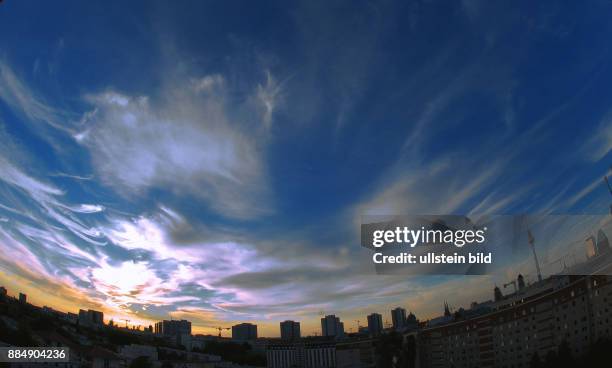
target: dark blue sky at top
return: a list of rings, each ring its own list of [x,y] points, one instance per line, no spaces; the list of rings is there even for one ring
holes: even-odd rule
[[[413,124],[434,92],[452,83],[465,68],[474,68],[470,85],[463,94],[452,101],[431,128],[435,137],[419,148],[418,156],[421,161],[451,152],[469,155],[494,137],[507,136],[501,144],[511,146],[516,137],[565,103],[570,103],[536,141],[519,154],[514,167],[510,167],[517,185],[535,175],[547,178],[546,187],[583,169],[581,164],[570,163],[563,159],[593,134],[594,126],[608,110],[610,96],[609,4],[594,2],[587,7],[574,3],[477,4],[480,8],[472,20],[460,3],[410,2],[403,4],[361,2],[321,4],[288,4],[284,2],[104,2],[98,3],[64,2],[41,3],[9,1],[4,6],[1,26],[3,55],[45,95],[62,96],[54,102],[78,111],[83,108],[77,98],[84,93],[111,87],[127,93],[150,94],[161,81],[160,69],[170,62],[166,52],[189,56],[180,62],[211,72],[234,73],[236,99],[245,91],[240,87],[252,82],[240,78],[261,77],[255,66],[258,58],[269,59],[270,69],[288,85],[291,106],[277,114],[273,145],[267,147],[274,191],[281,211],[278,221],[294,225],[312,221],[363,197],[399,154]],[[49,147],[24,129],[9,123],[8,130],[21,138],[44,164],[52,168],[60,164],[48,153]],[[53,75],[28,76],[36,59],[53,62]],[[515,110],[512,128],[504,126],[504,104]],[[89,171],[79,155],[68,161],[77,170]],[[345,98],[351,100],[348,112],[342,112]],[[342,128],[336,128],[339,113],[344,114]],[[286,128],[299,120],[300,129]],[[509,97],[504,88],[514,88]]]
[[[483,202],[497,213],[606,213],[609,204],[604,186],[590,186],[604,175],[610,164],[612,86],[611,24],[612,4],[604,1],[566,2],[409,1],[405,2],[161,1],[43,2],[7,0],[0,7],[0,59],[36,96],[58,110],[72,133],[84,127],[78,123],[94,106],[87,96],[113,91],[129,96],[148,96],[152,105],[172,106],[165,93],[168,85],[208,75],[223,75],[229,126],[253,138],[253,152],[262,157],[261,175],[265,178],[265,195],[256,191],[247,198],[273,209],[254,216],[231,216],[210,204],[211,200],[164,182],[130,194],[104,179],[93,157],[97,153],[52,126],[32,123],[21,111],[0,98],[0,125],[20,154],[13,157],[28,174],[64,190],[69,203],[99,203],[111,211],[137,216],[150,214],[163,205],[183,215],[194,228],[218,231],[255,243],[294,234],[313,249],[356,239],[353,216],[377,203],[378,195],[401,182],[417,183],[394,193],[396,202],[435,198],[436,204],[406,208],[406,212],[437,213],[479,174],[495,167],[492,173],[450,212],[468,214]],[[273,76],[279,91],[266,138],[259,138],[258,120],[247,101],[268,76]],[[437,164],[447,162],[453,167],[441,174],[429,174]],[[94,180],[76,181],[56,174],[92,176]]]

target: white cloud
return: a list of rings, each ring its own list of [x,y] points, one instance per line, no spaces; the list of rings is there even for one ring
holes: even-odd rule
[[[415,167],[394,168],[384,175],[378,190],[374,192],[372,196],[357,207],[357,216],[366,215],[431,214],[454,214],[471,200],[486,190],[496,179],[496,175],[500,173],[502,166],[501,162],[489,163],[485,165],[478,164],[470,160],[464,160],[451,157],[447,157],[434,161],[429,161]]]
[[[513,202],[524,193],[518,191],[505,196],[498,196],[497,193],[492,193],[488,195],[471,209],[467,216],[473,218],[479,216],[493,215],[497,214]]]
[[[3,158],[0,158],[0,172],[2,175],[2,180],[29,193],[32,198],[39,200],[43,199],[46,200],[50,200],[54,196],[63,195],[64,193],[59,189],[53,186],[37,180],[29,176],[20,170]]]
[[[192,79],[192,84],[195,91],[199,93],[203,92],[210,93],[215,91],[215,89],[222,88],[225,83],[224,78],[220,75],[216,74],[214,75],[210,75],[197,79]]]
[[[276,81],[273,77],[270,72],[266,72],[266,84],[260,84],[257,88],[256,96],[261,107],[262,113],[262,121],[266,128],[270,128],[272,121],[272,116],[274,111],[275,111],[281,89],[281,87]]]
[[[0,60],[0,99],[12,108],[19,112],[33,122],[42,122],[47,123],[57,129],[66,130],[65,126],[61,122],[61,112],[50,106],[39,97],[25,84],[16,75],[6,62]]]
[[[247,131],[247,126],[234,115],[230,118],[223,88],[224,83],[219,76],[209,76],[194,82],[194,89],[168,91],[162,102],[151,103],[147,98],[128,96],[111,92],[90,96],[90,101],[95,105],[96,113],[90,115],[85,131],[78,136],[78,141],[90,150],[94,166],[101,180],[124,195],[144,194],[148,189],[155,188],[167,189],[180,196],[193,196],[203,200],[215,211],[229,217],[250,218],[270,211],[263,154],[256,144],[259,131]]]
[[[599,177],[594,180],[593,181],[567,200],[567,205],[569,208],[593,192],[596,188],[601,186],[603,190],[604,183],[603,174],[602,177]]]
[[[585,147],[590,159],[594,162],[596,162],[604,158],[612,149],[612,113],[609,113],[601,122],[599,128],[595,132],[594,136],[588,141]]]
[[[268,71],[264,82],[255,86],[241,102],[234,97],[228,98],[230,87],[221,74],[213,74],[186,82],[174,81],[172,86],[163,89],[154,104],[146,97],[137,97],[111,92],[89,95],[87,100],[95,106],[78,121],[67,121],[69,113],[50,106],[20,79],[6,63],[0,60],[0,99],[27,118],[29,124],[46,123],[61,134],[68,134],[77,142],[90,150],[94,167],[101,180],[125,196],[143,194],[150,188],[171,190],[176,194],[200,198],[216,212],[232,218],[250,218],[268,213],[272,210],[263,153],[269,127],[279,103],[280,86]],[[51,144],[55,144],[50,131],[39,130]]]
[[[78,256],[82,256],[86,253],[81,251],[68,240],[65,233],[57,230],[61,228],[68,230],[70,234],[78,237],[91,245],[101,246],[105,244],[100,239],[101,233],[94,227],[89,226],[75,215],[80,214],[88,215],[104,211],[104,206],[93,204],[70,204],[65,201],[64,192],[52,184],[45,183],[29,175],[5,159],[0,158],[0,180],[12,189],[4,194],[13,193],[13,195],[5,195],[3,199],[12,201],[1,205],[0,208],[9,212],[12,227],[22,236],[34,241],[40,246],[52,251],[62,252],[67,249]],[[27,201],[20,199],[25,193]],[[81,258],[91,260],[88,256]],[[32,222],[37,227],[31,227]]]
[[[256,271],[271,266],[274,261],[259,256],[257,249],[252,245],[235,242],[208,242],[204,241],[185,244],[178,244],[172,238],[171,234],[176,230],[185,227],[185,220],[175,212],[167,208],[161,208],[159,213],[148,217],[142,216],[130,219],[120,218],[111,218],[110,223],[100,227],[101,231],[116,245],[128,250],[143,250],[151,253],[156,262],[171,261],[177,264],[175,278],[200,284],[209,289],[211,284],[229,275],[244,272]]]
[[[173,282],[169,283],[157,276],[149,264],[142,262],[136,262],[126,261],[116,265],[112,265],[104,261],[97,267],[92,269],[90,278],[96,290],[106,296],[106,304],[115,307],[122,308],[126,308],[133,304],[158,305],[163,305],[194,300],[198,300],[198,298],[188,296],[170,297],[166,296],[176,287]]]

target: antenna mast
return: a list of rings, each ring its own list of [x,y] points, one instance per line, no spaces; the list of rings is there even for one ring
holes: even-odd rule
[[[532,250],[534,258],[539,282],[543,280],[542,279],[539,262],[537,256],[537,254],[535,250],[535,240],[530,230],[528,230],[528,239],[530,247]]]

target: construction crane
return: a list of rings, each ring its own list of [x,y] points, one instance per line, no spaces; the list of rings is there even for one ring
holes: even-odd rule
[[[513,280],[503,285],[504,289],[509,286],[512,285],[514,286],[514,291],[516,294],[517,290],[517,285],[515,280]]]
[[[564,273],[567,268],[567,258],[571,258],[573,259],[573,263],[575,266],[576,262],[577,264],[575,251],[568,251],[567,253],[563,255],[559,258],[549,262],[548,265],[554,266],[558,264],[561,268],[560,272]],[[571,242],[567,243],[568,248],[569,247],[571,246],[573,250],[574,249],[576,245],[581,243],[584,241],[582,240],[578,240]]]
[[[231,330],[231,327],[227,327],[211,326],[207,326],[208,328],[212,328],[218,330],[218,337],[222,337],[222,331],[225,330]]]

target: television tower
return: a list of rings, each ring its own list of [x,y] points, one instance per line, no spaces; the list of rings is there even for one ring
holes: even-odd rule
[[[610,183],[610,178],[609,180],[607,173],[604,177],[604,180],[611,195],[612,195],[612,187]],[[612,204],[610,207],[610,213],[612,216]],[[612,172],[612,168],[611,166],[610,172]]]
[[[539,262],[537,256],[537,254],[535,250],[535,240],[530,230],[528,230],[528,238],[529,244],[533,253],[534,258],[537,272],[538,279],[539,283],[542,279]]]

